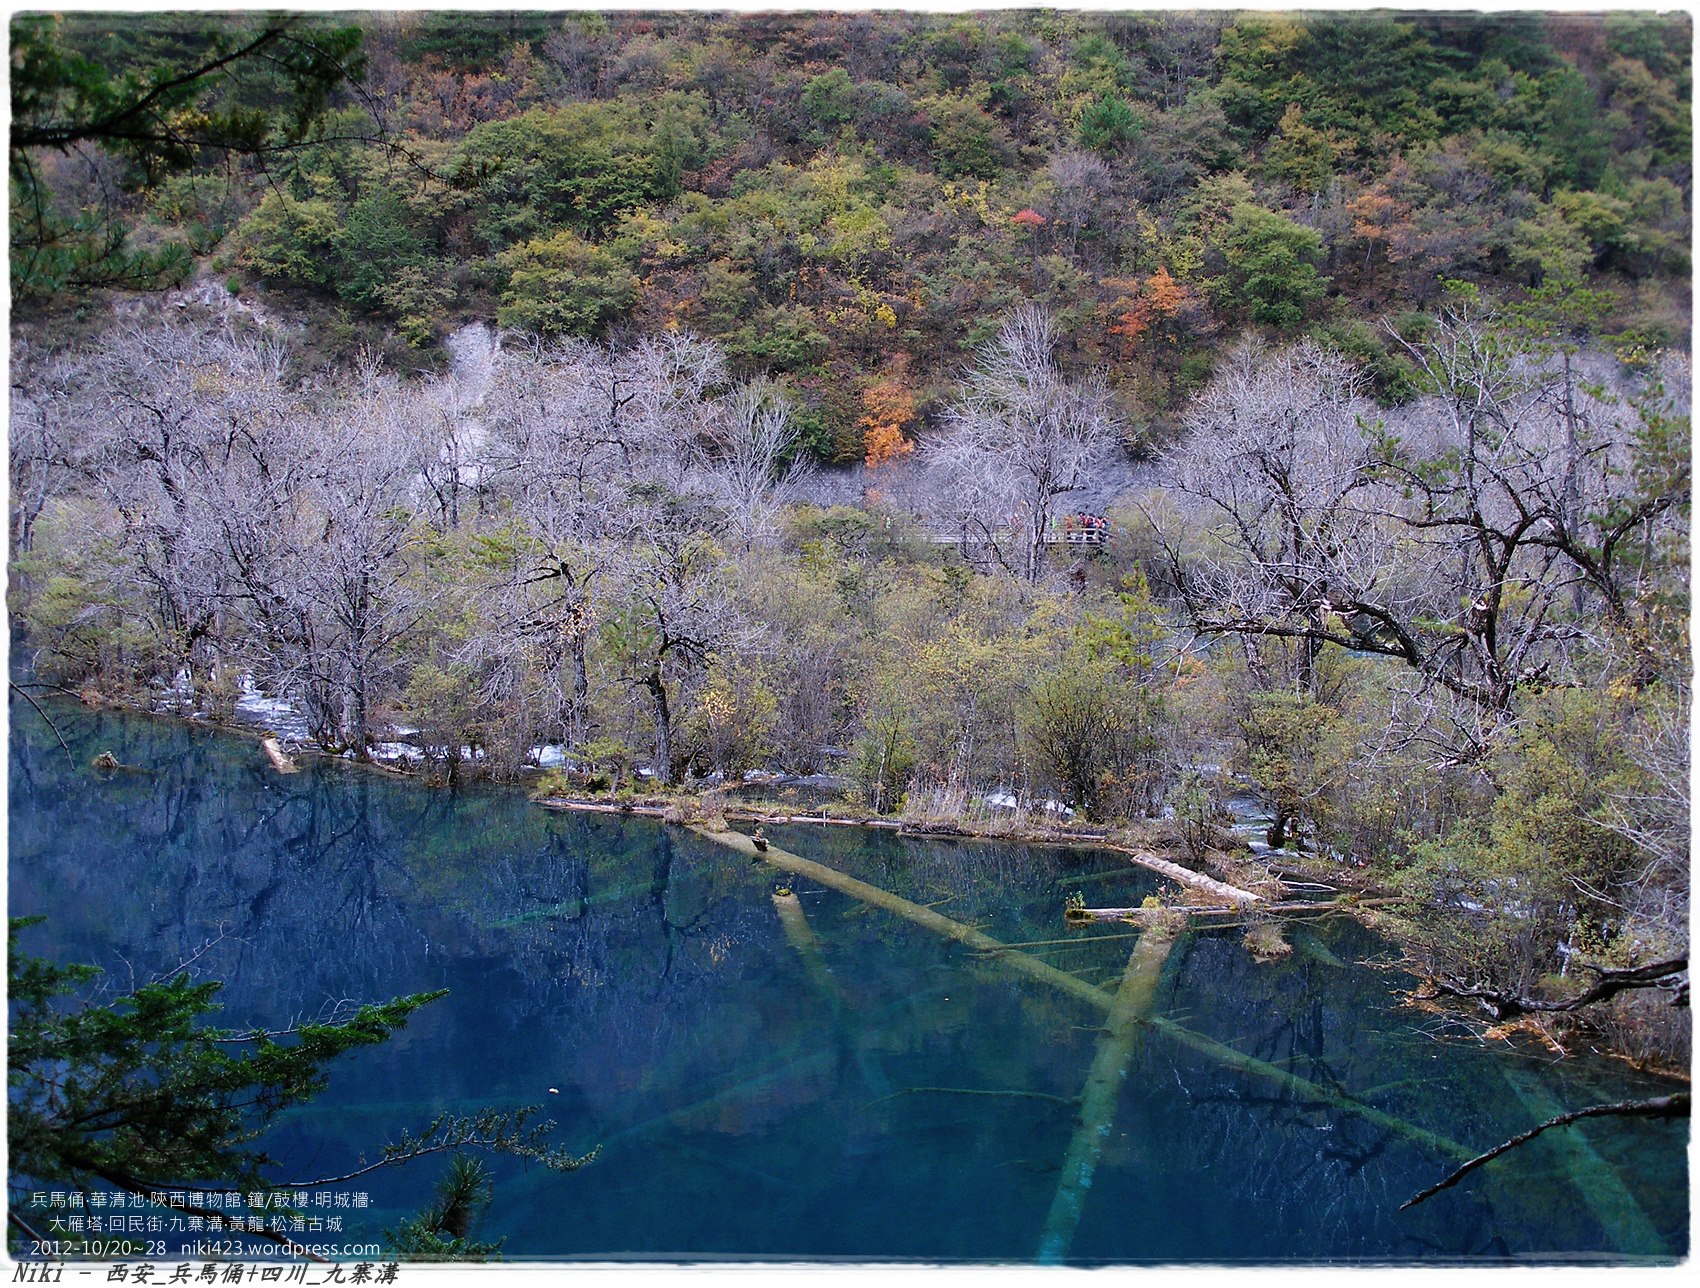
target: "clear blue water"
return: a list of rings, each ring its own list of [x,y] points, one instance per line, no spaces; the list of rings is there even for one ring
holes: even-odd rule
[[[332,762],[280,777],[251,742],[171,722],[54,706],[78,768],[24,703],[13,703],[9,910],[49,917],[26,942],[38,954],[101,964],[120,985],[200,954],[195,969],[222,981],[229,1025],[279,1025],[330,1000],[450,989],[389,1044],[342,1058],[323,1097],[283,1119],[268,1141],[286,1177],[329,1175],[444,1110],[543,1104],[564,1148],[602,1147],[594,1164],[564,1176],[502,1159],[484,1235],[505,1237],[506,1258],[805,1258],[1033,1261],[1044,1234],[1105,1020],[1103,1011],[898,917],[647,820],[548,813],[512,791],[439,791]],[[1257,965],[1230,930],[1182,938],[1162,969],[1154,1015],[1135,1044],[1068,1251],[1075,1262],[1446,1262],[1535,1258],[1670,1259],[1687,1253],[1687,1124],[1604,1121],[1553,1133],[1406,1214],[1397,1205],[1454,1166],[1421,1132],[1482,1150],[1562,1109],[1670,1088],[1613,1062],[1475,1042],[1400,1004],[1395,950],[1347,919],[1305,926],[1290,958]],[[1080,888],[1094,904],[1138,903],[1154,880],[1111,855],[1042,847],[902,840],[886,832],[798,827],[773,831],[778,843],[966,923],[1093,983],[1115,988],[1134,942],[1128,927],[1064,928],[1063,895]],[[342,1239],[374,1238],[424,1203],[442,1168],[430,1160],[361,1183],[372,1206],[347,1215]],[[1174,1028],[1370,1103],[1413,1132],[1333,1107]],[[788,936],[772,897],[780,884],[796,890],[815,947]],[[99,774],[87,765],[103,749],[148,771]]]

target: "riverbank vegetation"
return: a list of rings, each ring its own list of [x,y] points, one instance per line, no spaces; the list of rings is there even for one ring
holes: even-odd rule
[[[162,306],[17,276],[11,438],[13,631],[32,682],[227,720],[252,690],[288,700],[312,745],[363,759],[401,746],[440,778],[521,776],[547,761],[573,790],[661,792],[773,770],[827,784],[874,818],[989,819],[1011,809],[1117,826],[1159,820],[1201,855],[1237,782],[1272,814],[1264,844],[1312,868],[1360,871],[1410,899],[1412,954],[1438,984],[1507,1011],[1643,972],[1590,1008],[1615,1045],[1643,1058],[1685,1062],[1688,902],[1687,26],[1649,17],[1345,19],[1005,14],[987,21],[918,15],[374,18],[363,92],[338,100],[281,173],[197,153],[145,183],[114,154],[88,179],[46,145],[23,150],[67,199],[107,174],[110,218],[139,246],[188,237],[197,286]],[[123,59],[160,56],[127,25],[101,36],[68,19],[53,38]],[[1121,480],[1105,515],[1081,510],[1106,477]]]

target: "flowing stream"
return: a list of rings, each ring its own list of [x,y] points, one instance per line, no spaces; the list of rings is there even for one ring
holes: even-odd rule
[[[12,704],[9,912],[48,917],[23,943],[38,955],[100,964],[118,987],[184,963],[223,982],[224,1023],[280,1026],[329,1002],[449,988],[386,1045],[342,1058],[324,1095],[282,1119],[266,1142],[286,1177],[334,1175],[441,1112],[539,1104],[557,1124],[554,1140],[597,1161],[568,1175],[501,1158],[484,1237],[503,1237],[505,1259],[811,1259],[1111,1263],[1445,1263],[1518,1260],[1665,1262],[1688,1253],[1687,1123],[1598,1120],[1547,1134],[1410,1212],[1397,1206],[1466,1158],[1560,1110],[1672,1088],[1612,1061],[1474,1039],[1459,1026],[1403,1006],[1395,949],[1343,917],[1294,927],[1290,957],[1258,965],[1233,928],[1185,933],[1158,944],[1125,925],[1066,928],[1062,901],[1077,889],[1094,905],[1137,905],[1158,879],[1107,853],[1046,847],[914,840],[848,828],[772,828],[774,844],[834,870],[824,882],[647,820],[545,812],[514,790],[438,791],[334,761],[279,776],[254,742],[167,720],[51,705],[71,757],[26,703]],[[377,1239],[426,1202],[443,1164],[428,1160],[359,1181],[338,1239]],[[91,769],[102,750],[137,770]]]

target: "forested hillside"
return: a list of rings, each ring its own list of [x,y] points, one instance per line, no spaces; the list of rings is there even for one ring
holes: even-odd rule
[[[723,346],[738,375],[773,374],[798,401],[803,446],[824,462],[879,455],[914,433],[1006,309],[1029,300],[1053,312],[1075,363],[1106,366],[1136,442],[1173,426],[1177,408],[1205,383],[1220,345],[1247,326],[1316,335],[1368,365],[1381,401],[1408,396],[1412,373],[1376,323],[1434,305],[1444,277],[1511,291],[1553,282],[1611,288],[1601,332],[1655,347],[1687,337],[1690,190],[1689,23],[1681,16],[1130,14],[1000,12],[980,15],[428,14],[362,16],[364,80],[296,146],[257,165],[212,150],[136,198],[119,157],[43,156],[43,178],[62,207],[100,195],[140,220],[138,247],[185,246],[235,289],[306,309],[317,351],[333,359],[391,329],[427,352],[455,324],[475,317],[551,337],[688,329]],[[57,30],[67,47],[111,69],[191,62],[206,40],[203,20],[67,15]],[[259,111],[291,101],[278,72],[210,94],[194,111]],[[14,259],[14,287],[30,297],[55,286],[54,264]]]
[[[1687,1000],[1689,642],[1689,22],[1652,16],[690,15],[322,18],[247,54],[235,28],[207,46],[201,20],[88,17],[25,29],[14,64],[11,604],[18,659],[38,683],[223,717],[254,689],[292,704],[307,742],[363,759],[388,748],[448,782],[473,771],[514,778],[550,760],[582,791],[729,781],[757,768],[832,775],[861,810],[947,821],[1019,809],[1153,829],[1202,857],[1236,782],[1269,806],[1268,845],[1327,866],[1364,865],[1426,912],[1408,941],[1428,971],[1510,1013],[1612,978],[1614,1042],[1641,1055],[1683,1058],[1687,1020],[1640,985]],[[797,505],[805,472],[866,466],[858,505]],[[1106,514],[1084,514],[1080,497],[1117,468],[1135,483]],[[199,278],[167,305],[111,287]],[[176,73],[222,51],[232,71],[188,84]]]

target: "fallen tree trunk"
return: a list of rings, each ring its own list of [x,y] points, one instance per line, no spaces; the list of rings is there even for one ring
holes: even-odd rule
[[[1252,909],[1243,904],[1223,905],[1189,905],[1181,904],[1150,907],[1066,908],[1066,919],[1073,922],[1142,921],[1159,921],[1178,914],[1193,917],[1242,916],[1248,913],[1323,912],[1346,910],[1353,908],[1382,906],[1398,903],[1399,899],[1340,899],[1328,901],[1261,901]]]
[[[1101,834],[1078,832],[1051,832],[1029,836],[982,835],[952,823],[907,822],[886,818],[847,818],[805,813],[781,814],[722,807],[719,812],[727,821],[775,824],[801,824],[863,827],[895,831],[918,838],[978,839],[1048,845],[1082,845],[1123,854],[1134,862],[1183,884],[1202,889],[1235,904],[1265,903],[1264,896],[1228,884],[1177,863],[1120,844]],[[569,797],[540,797],[534,802],[546,808],[562,811],[641,815],[673,821],[674,805],[612,804]]]
[[[1151,1012],[1161,973],[1175,941],[1175,932],[1161,924],[1146,931],[1135,945],[1108,1015],[1107,1026],[1082,1091],[1077,1125],[1063,1162],[1059,1182],[1037,1252],[1039,1264],[1059,1264],[1066,1258],[1080,1221],[1086,1197],[1112,1125],[1124,1080]]]
[[[865,1049],[852,1019],[854,1008],[826,961],[823,948],[795,893],[785,892],[772,895],[773,902],[785,935],[800,959],[811,982],[832,1016],[836,1035],[856,1062],[870,1091],[878,1098],[891,1094],[891,1086],[876,1056]]]
[[[1179,864],[1127,847],[1111,843],[1102,843],[1103,847],[1126,855],[1136,863],[1186,885],[1203,890],[1236,905],[1260,905],[1267,902],[1264,897],[1210,877]]]
[[[863,819],[801,813],[791,814],[765,813],[731,807],[720,811],[725,818],[732,821],[771,824],[800,824],[863,827],[900,832],[905,825],[899,820],[882,818]],[[562,812],[583,812],[618,815],[632,815],[667,820],[677,807],[675,803],[664,805],[597,801],[566,797],[549,796],[534,798],[534,802],[544,808]]]
[[[263,749],[275,770],[281,773],[294,773],[299,771],[295,763],[283,750],[278,740],[274,737],[266,737],[261,744]]]
[[[733,831],[716,832],[692,826],[691,832],[745,856],[812,879],[859,900],[881,908],[989,955],[1011,970],[1061,990],[1106,1013],[1114,1006],[1114,997],[1105,990],[1029,956],[974,929],[869,884],[771,845],[760,853],[749,836]],[[1462,1159],[1471,1156],[1469,1147],[1374,1108],[1346,1094],[1311,1081],[1190,1030],[1165,1017],[1153,1016],[1144,1021],[1223,1066],[1266,1079],[1298,1095],[1354,1114],[1446,1156]]]

